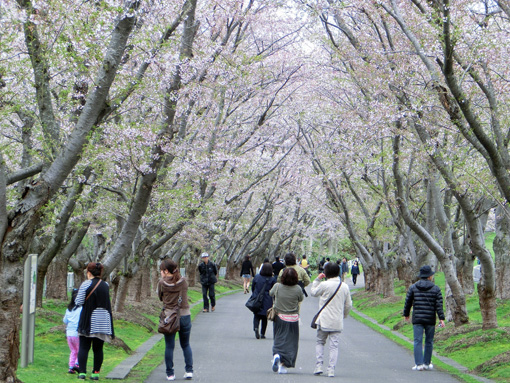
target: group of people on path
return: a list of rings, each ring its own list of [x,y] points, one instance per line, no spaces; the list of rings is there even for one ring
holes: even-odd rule
[[[253,295],[263,294],[263,305],[253,318],[253,330],[257,339],[265,339],[268,323],[267,312],[272,307],[275,313],[273,326],[272,371],[285,375],[289,368],[295,367],[299,345],[299,322],[300,306],[306,295],[305,287],[312,282],[306,270],[296,264],[296,256],[289,252],[284,259],[285,265],[277,257],[274,263],[264,262],[260,268],[259,273],[255,274],[249,257],[245,258],[241,272],[241,277],[248,279],[248,286],[252,276],[251,290]],[[108,284],[101,279],[104,267],[94,262],[87,265],[87,280],[74,292],[63,320],[67,325],[66,335],[71,352],[69,360],[69,373],[78,372],[78,379],[86,379],[87,360],[91,346],[94,354],[93,367],[90,379],[98,381],[103,359],[103,342],[111,342],[114,337],[113,321]],[[317,329],[315,350],[316,360],[314,375],[326,374],[334,378],[338,355],[338,347],[344,319],[353,307],[349,287],[342,280],[343,269],[341,263],[325,262],[323,270],[312,283],[310,291],[312,296],[319,297],[319,310],[311,326]],[[409,288],[406,297],[403,315],[409,322],[411,309],[414,334],[414,351],[415,365],[412,369],[418,371],[434,369],[431,361],[436,320],[437,315],[440,320],[440,326],[444,326],[443,302],[440,288],[433,283],[433,272],[430,266],[423,266],[420,270],[420,280]],[[187,296],[188,286],[187,279],[181,276],[176,262],[166,258],[160,265],[161,278],[158,283],[157,294],[163,305],[163,309],[179,306],[180,315],[179,340],[184,355],[185,367],[184,379],[193,379],[193,358],[190,344],[191,326],[191,314]],[[202,286],[204,312],[214,311],[216,305],[214,289],[219,270],[204,252],[198,269]],[[173,357],[176,334],[165,334],[165,361],[167,380],[175,380]],[[324,362],[324,348],[329,338],[329,360]],[[358,273],[352,273],[354,282]],[[423,351],[423,337],[425,333],[425,346]],[[358,267],[356,261],[352,267]],[[244,285],[245,293],[248,287]]]
[[[103,350],[104,342],[111,342],[114,338],[113,318],[109,293],[109,285],[101,279],[104,268],[101,263],[92,262],[87,265],[86,272],[87,280],[81,284],[80,288],[74,290],[63,320],[66,325],[66,335],[70,351],[68,372],[72,374],[78,373],[78,379],[86,380],[86,376],[88,356],[91,346],[94,354],[93,367],[90,377],[91,380],[99,380],[99,375],[104,357]]]

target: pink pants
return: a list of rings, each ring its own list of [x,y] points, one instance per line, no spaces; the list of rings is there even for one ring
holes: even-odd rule
[[[69,368],[71,368],[78,364],[77,357],[78,357],[79,345],[79,337],[77,336],[69,336],[68,335],[67,340],[71,353],[70,352],[69,363]]]

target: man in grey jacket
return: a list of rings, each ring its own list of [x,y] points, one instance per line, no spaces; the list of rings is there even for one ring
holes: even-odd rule
[[[313,282],[311,289],[311,296],[320,297],[319,302],[319,308],[324,307],[316,320],[317,328],[316,357],[316,366],[314,371],[314,375],[319,375],[323,373],[323,361],[324,347],[328,337],[330,342],[328,370],[327,371],[328,377],[334,377],[334,373],[338,357],[338,346],[341,332],[343,329],[343,320],[348,314],[352,307],[352,302],[349,289],[346,283],[342,283],[339,277],[340,273],[340,265],[330,262],[325,265],[324,270]],[[320,282],[326,277],[326,281]]]
[[[431,361],[436,320],[436,313],[440,320],[440,327],[444,327],[444,322],[445,318],[443,310],[443,302],[441,289],[432,282],[434,273],[429,265],[425,265],[420,268],[419,276],[420,280],[411,286],[408,291],[406,297],[403,315],[408,322],[411,308],[413,307],[412,317],[414,341],[414,350],[415,366],[411,368],[416,371],[429,370],[433,369],[433,365]],[[422,350],[423,336],[425,332],[425,344],[424,351]]]

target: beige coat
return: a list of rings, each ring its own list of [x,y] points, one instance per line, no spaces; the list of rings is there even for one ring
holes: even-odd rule
[[[352,307],[352,302],[349,288],[346,283],[342,283],[340,288],[334,297],[324,309],[319,316],[316,322],[324,331],[343,331],[343,320],[348,314]],[[311,296],[320,297],[318,311],[323,306],[334,293],[340,282],[340,277],[335,277],[322,282],[318,279],[314,280],[311,287]]]

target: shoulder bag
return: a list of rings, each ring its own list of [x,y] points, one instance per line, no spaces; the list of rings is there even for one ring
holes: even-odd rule
[[[273,299],[273,306],[267,310],[267,314],[266,315],[268,320],[273,321],[274,321],[277,314],[275,308],[275,301],[279,286],[277,286],[276,289],[275,293],[275,297]]]
[[[316,322],[320,314],[323,310],[330,302],[336,294],[338,291],[342,283],[340,280],[340,283],[336,289],[334,293],[322,307],[319,311],[313,318],[311,324],[311,328],[316,329],[317,329],[317,325]]]
[[[158,327],[158,332],[164,334],[173,334],[177,333],[180,329],[180,310],[182,299],[182,295],[180,291],[179,293],[178,304],[171,308],[163,308],[160,315],[160,319]]]
[[[263,305],[264,296],[266,287],[268,280],[267,282],[267,278],[261,290],[257,295],[252,294],[246,303],[245,306],[249,309],[254,313],[256,314],[257,313],[262,309]]]

